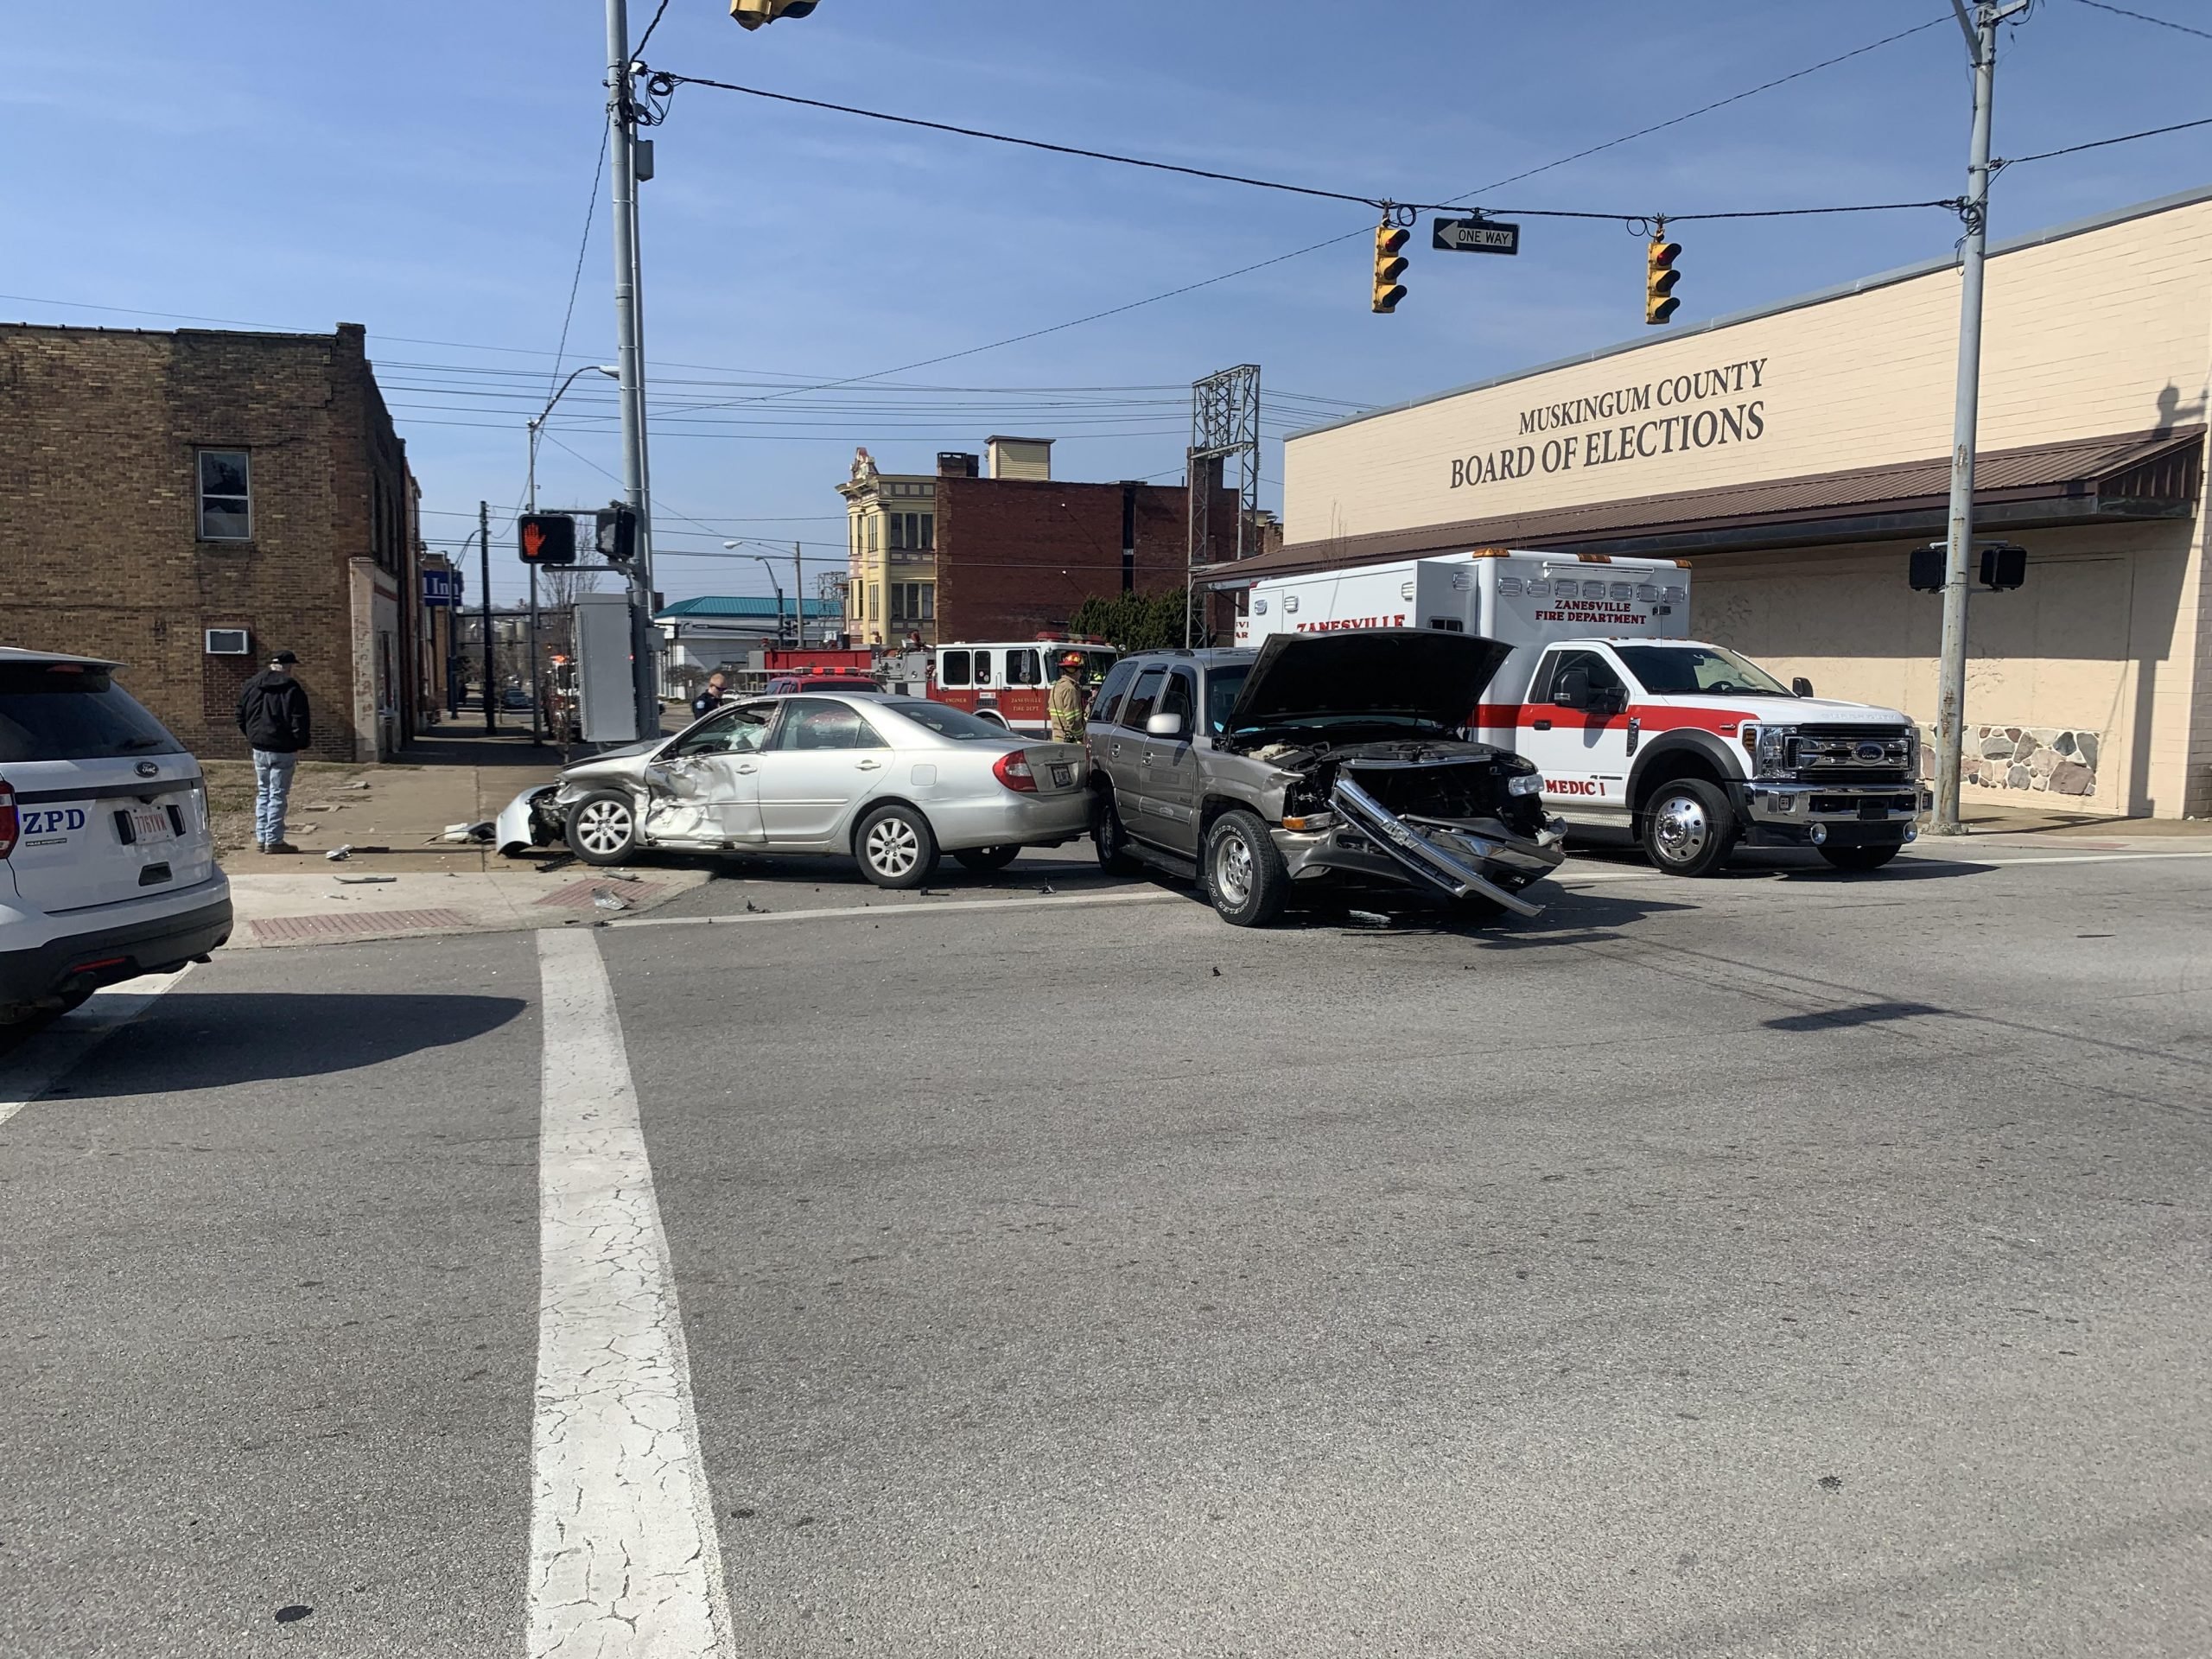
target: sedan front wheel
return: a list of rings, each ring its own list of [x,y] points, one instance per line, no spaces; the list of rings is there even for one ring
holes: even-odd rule
[[[627,862],[639,851],[635,804],[626,792],[609,791],[589,794],[568,811],[564,836],[571,851],[586,862],[600,867]]]

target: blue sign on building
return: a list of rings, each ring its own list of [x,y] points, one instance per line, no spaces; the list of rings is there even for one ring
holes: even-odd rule
[[[451,606],[454,602],[454,572],[437,570],[425,570],[421,573],[423,581],[423,603],[427,606]]]

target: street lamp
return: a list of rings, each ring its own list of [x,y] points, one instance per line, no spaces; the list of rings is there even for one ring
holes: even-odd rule
[[[739,551],[740,555],[762,563],[768,572],[776,597],[777,607],[776,618],[779,644],[783,639],[783,593],[776,575],[774,564],[764,555],[741,553],[742,543],[738,541],[726,541],[723,544],[726,550]],[[795,645],[802,648],[804,645],[802,616],[795,631]]]
[[[528,422],[527,511],[535,513],[537,507],[536,491],[536,462],[542,429],[556,404],[582,375],[594,372],[620,380],[620,370],[613,365],[583,365],[574,371],[563,380],[538,414]],[[533,744],[543,741],[542,679],[540,670],[539,612],[536,565],[529,567],[529,606],[530,677]]]

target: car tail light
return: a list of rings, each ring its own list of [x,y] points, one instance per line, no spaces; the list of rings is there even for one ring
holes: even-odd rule
[[[0,779],[0,859],[6,859],[10,855],[20,835],[20,818],[11,786],[5,779]]]
[[[1037,779],[1023,750],[1009,750],[1000,756],[993,764],[992,770],[998,780],[1009,790],[1022,792],[1035,792],[1038,788]]]

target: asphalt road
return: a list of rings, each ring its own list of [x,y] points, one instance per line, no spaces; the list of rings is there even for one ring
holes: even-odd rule
[[[2212,1648],[2212,857],[2064,850],[1918,858],[1856,881],[1790,866],[1694,885],[1583,861],[1544,919],[1465,932],[1417,914],[1233,931],[1186,896],[1032,855],[989,883],[950,874],[936,897],[881,896],[827,868],[761,865],[652,916],[601,928],[226,954],[142,1001],[105,995],[0,1060],[0,1655],[2178,1655]]]

